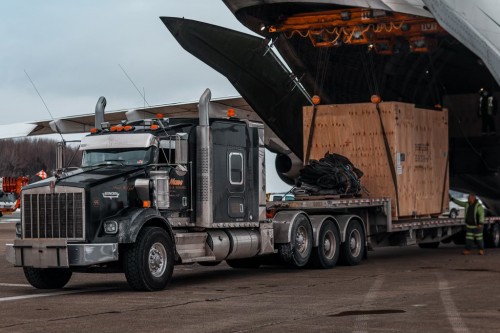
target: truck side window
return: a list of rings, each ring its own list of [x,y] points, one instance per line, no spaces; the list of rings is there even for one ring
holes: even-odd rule
[[[243,176],[244,171],[243,160],[243,154],[239,152],[231,152],[229,155],[229,180],[231,185],[242,185],[244,177]]]

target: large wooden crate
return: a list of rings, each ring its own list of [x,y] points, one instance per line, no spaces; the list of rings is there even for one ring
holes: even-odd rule
[[[350,159],[354,165],[365,173],[360,182],[370,193],[362,196],[379,197],[390,197],[392,205],[392,217],[396,219],[407,217],[438,215],[448,208],[448,191],[449,187],[448,166],[448,110],[441,111],[422,109],[410,104],[395,102],[379,103],[380,114],[373,103],[316,106],[315,122],[311,138],[310,135],[314,107],[304,107],[303,118],[304,157],[311,159],[319,159],[328,152],[341,154]]]

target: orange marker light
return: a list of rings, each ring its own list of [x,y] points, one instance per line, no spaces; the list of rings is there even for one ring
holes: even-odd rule
[[[312,103],[315,105],[319,105],[321,101],[320,97],[318,95],[314,95],[312,98]]]
[[[117,126],[111,126],[110,128],[110,132],[116,132],[117,130]]]
[[[143,208],[150,208],[151,206],[151,202],[152,201],[146,200],[144,201],[143,202]]]
[[[129,125],[125,126],[124,127],[125,132],[126,131],[130,131],[134,129],[134,127]]]
[[[370,99],[372,100],[370,101],[374,104],[378,104],[382,102],[380,101],[382,101],[380,96],[375,94],[373,95],[372,95]]]
[[[231,108],[227,110],[227,117],[232,118],[230,117],[235,117],[235,110],[232,108]]]
[[[150,126],[150,129],[152,130],[156,130],[160,127],[158,125],[154,124]]]
[[[116,127],[116,131],[120,132],[124,129],[123,126],[119,125],[117,126]]]
[[[91,134],[95,134],[98,133],[99,130],[96,128],[91,128],[90,131]]]
[[[159,114],[156,114],[157,119],[163,119],[164,117],[165,116],[161,113],[157,113]]]

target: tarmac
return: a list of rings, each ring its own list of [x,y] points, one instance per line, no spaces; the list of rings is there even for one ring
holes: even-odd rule
[[[293,269],[277,266],[265,266],[258,269],[232,269],[224,263],[214,267],[194,265],[176,266],[172,282],[167,290],[151,293],[131,291],[123,274],[75,274],[66,288],[59,290],[36,290],[26,282],[21,268],[12,267],[5,259],[5,244],[13,239],[16,216],[0,218],[0,332],[244,332],[462,332],[500,332],[500,249],[488,249],[485,256],[472,255],[462,256],[462,246],[444,245],[437,249],[421,249],[415,246],[378,249],[369,253],[369,259],[354,267],[339,266],[331,270]]]

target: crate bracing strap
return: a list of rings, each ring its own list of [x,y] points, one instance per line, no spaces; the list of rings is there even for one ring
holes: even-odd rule
[[[389,165],[393,181],[395,191],[397,216],[399,217],[400,215],[399,201],[399,197],[397,181],[397,176],[393,158],[391,153],[390,148],[385,129],[382,118],[381,109],[380,111],[379,103],[376,104],[376,109],[378,113],[384,142],[384,144]]]

